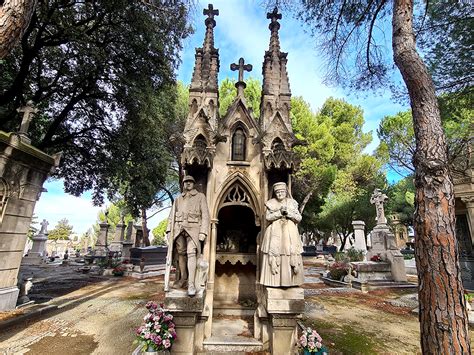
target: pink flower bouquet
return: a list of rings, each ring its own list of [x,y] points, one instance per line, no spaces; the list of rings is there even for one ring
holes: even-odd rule
[[[157,303],[151,301],[146,304],[148,312],[144,317],[144,325],[140,326],[136,331],[137,339],[143,346],[143,351],[158,351],[169,350],[177,337],[173,320],[173,316],[165,309],[163,304],[158,305]]]
[[[322,340],[321,336],[317,332],[317,331],[312,329],[308,327],[303,332],[301,336],[298,341],[298,345],[303,349],[304,354],[318,354],[324,355],[328,354],[327,350],[322,344]]]

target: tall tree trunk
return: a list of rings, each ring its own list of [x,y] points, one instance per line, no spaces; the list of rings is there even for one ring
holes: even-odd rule
[[[36,7],[37,0],[5,0],[0,8],[0,59],[5,58],[19,41],[26,30]]]
[[[414,225],[415,229],[415,252],[419,282],[419,291],[421,340],[422,354],[470,354],[470,347],[468,331],[468,320],[459,265],[457,243],[455,236],[455,222],[453,186],[448,167],[447,150],[433,83],[425,65],[416,50],[415,38],[413,30],[413,0],[395,0],[393,11],[393,42],[394,60],[401,73],[409,93],[412,111],[416,143],[416,149],[413,161],[415,168],[415,184],[416,188]]]
[[[141,210],[142,232],[143,230],[143,242],[145,247],[150,245],[149,235],[147,225],[147,221],[146,208],[142,207]]]

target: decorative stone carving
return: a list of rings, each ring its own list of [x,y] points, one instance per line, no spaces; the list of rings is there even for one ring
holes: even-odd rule
[[[303,266],[301,254],[303,249],[297,227],[297,223],[301,222],[301,215],[299,211],[297,202],[288,196],[288,191],[285,183],[281,182],[273,185],[273,190],[276,197],[269,200],[266,204],[266,219],[268,223],[262,243],[262,265],[260,279],[260,283],[266,286],[281,287],[299,286],[304,283],[303,270]]]
[[[370,203],[375,205],[376,209],[376,217],[377,225],[382,224],[386,224],[387,220],[385,216],[383,204],[388,200],[387,196],[381,192],[379,188],[375,189],[371,197],[370,202]]]

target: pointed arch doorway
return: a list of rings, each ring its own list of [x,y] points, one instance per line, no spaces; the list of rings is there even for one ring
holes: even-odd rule
[[[244,185],[237,181],[224,194],[217,213],[218,218],[216,248],[214,298],[213,304],[214,314],[217,318],[231,316],[247,317],[252,318],[255,312],[257,305],[256,283],[258,270],[257,245],[260,228],[260,219],[256,212],[255,199]],[[253,329],[249,326],[249,330],[253,335]]]

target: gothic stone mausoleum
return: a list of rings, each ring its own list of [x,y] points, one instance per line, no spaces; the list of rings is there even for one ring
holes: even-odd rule
[[[174,291],[167,292],[166,303],[173,313],[181,339],[190,339],[190,344],[178,341],[173,347],[173,352],[191,353],[198,351],[250,351],[269,350],[273,353],[289,353],[294,343],[297,317],[304,309],[303,291],[300,287],[278,288],[265,287],[259,283],[260,258],[259,250],[266,226],[265,215],[265,202],[271,198],[273,183],[285,181],[291,191],[291,175],[295,168],[295,158],[292,148],[296,141],[289,117],[291,93],[286,66],[288,55],[280,50],[279,33],[281,16],[276,9],[268,14],[270,34],[269,48],[264,55],[262,70],[263,78],[260,115],[258,120],[248,107],[244,97],[244,72],[253,69],[241,59],[230,68],[238,71],[237,96],[223,117],[219,116],[218,74],[220,65],[219,52],[214,45],[214,29],[218,12],[210,4],[208,9],[204,10],[206,30],[203,47],[196,49],[194,70],[189,91],[189,113],[183,134],[185,144],[181,159],[187,174],[196,178],[196,188],[206,195],[210,217],[209,234],[203,246],[203,258],[209,262],[208,278],[205,289],[195,297],[179,295]],[[228,335],[225,330],[243,320],[248,326],[246,337]]]

